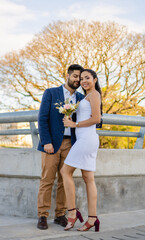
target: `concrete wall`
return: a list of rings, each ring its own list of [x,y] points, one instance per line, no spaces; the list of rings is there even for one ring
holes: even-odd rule
[[[145,150],[99,149],[97,159],[96,158],[97,169],[95,173],[95,178],[98,191],[98,213],[118,212],[121,211],[142,209],[145,208],[145,203],[144,199],[145,193]],[[0,149],[0,214],[33,217],[37,217],[37,196],[41,171],[41,155],[38,151],[30,149]],[[87,207],[85,184],[82,180],[80,170],[76,170],[74,176],[76,187],[77,201],[77,205],[84,215],[88,215],[86,211]],[[52,193],[52,206],[50,211],[50,215],[53,216],[55,207],[56,181]]]

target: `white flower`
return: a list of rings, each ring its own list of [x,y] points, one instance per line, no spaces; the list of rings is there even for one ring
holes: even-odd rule
[[[62,113],[64,109],[65,108],[61,107],[59,109],[59,113]]]
[[[75,110],[76,106],[75,108],[75,105],[71,105],[71,110]]]

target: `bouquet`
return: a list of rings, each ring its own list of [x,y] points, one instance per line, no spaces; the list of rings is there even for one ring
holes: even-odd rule
[[[78,107],[79,103],[79,101],[75,104],[71,103],[70,99],[68,97],[65,102],[64,100],[64,103],[56,103],[55,106],[56,104],[56,109],[59,109],[59,113],[61,113],[68,117],[69,118],[72,113],[75,112]]]

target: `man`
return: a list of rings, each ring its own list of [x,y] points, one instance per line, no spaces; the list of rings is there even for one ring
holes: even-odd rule
[[[83,68],[77,64],[72,64],[68,69],[67,80],[65,84],[54,88],[46,89],[43,96],[40,108],[38,119],[38,126],[40,138],[38,148],[41,152],[42,164],[42,172],[39,189],[38,196],[38,218],[39,216],[37,227],[40,229],[48,229],[47,218],[49,214],[48,211],[51,205],[51,195],[52,189],[57,172],[57,185],[56,202],[55,217],[54,222],[64,227],[67,225],[67,220],[65,216],[66,206],[66,201],[62,177],[60,173],[60,170],[69,151],[72,145],[75,141],[75,136],[74,129],[64,128],[63,119],[64,115],[59,113],[58,109],[56,109],[56,103],[64,102],[68,97],[74,103],[83,99],[85,97],[80,93],[76,92],[76,90],[80,85],[80,75]]]

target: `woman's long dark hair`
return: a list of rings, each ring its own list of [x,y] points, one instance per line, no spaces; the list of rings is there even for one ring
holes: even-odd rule
[[[102,94],[101,89],[99,83],[98,77],[96,73],[96,72],[91,69],[84,69],[81,73],[85,71],[89,72],[93,77],[95,79],[96,77],[97,80],[95,84],[95,88],[97,92],[98,91],[100,93],[101,99],[101,103],[100,108],[101,114],[102,116]],[[86,90],[82,88],[85,94],[86,94]]]

